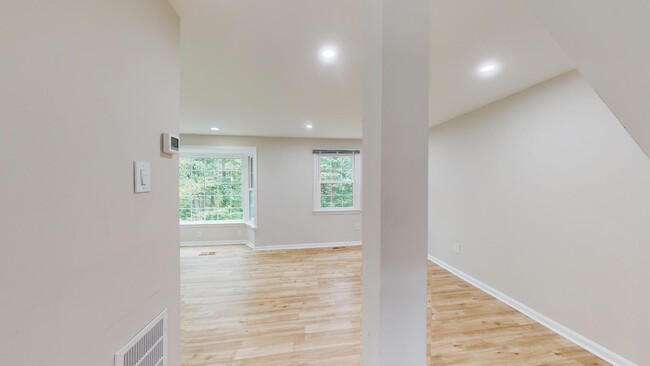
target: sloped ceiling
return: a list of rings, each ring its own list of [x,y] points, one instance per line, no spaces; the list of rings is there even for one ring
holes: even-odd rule
[[[645,153],[650,157],[650,0],[528,0],[530,7],[562,47],[581,73],[589,82]]]

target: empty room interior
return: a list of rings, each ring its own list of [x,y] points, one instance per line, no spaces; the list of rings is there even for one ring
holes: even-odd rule
[[[641,0],[0,0],[0,109],[1,145],[0,366],[395,366],[471,365],[650,366],[650,1]]]

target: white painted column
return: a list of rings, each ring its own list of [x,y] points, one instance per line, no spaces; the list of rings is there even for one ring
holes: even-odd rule
[[[365,0],[365,30],[363,152],[363,296],[362,349],[364,366],[426,366],[427,208],[429,39],[429,0]]]

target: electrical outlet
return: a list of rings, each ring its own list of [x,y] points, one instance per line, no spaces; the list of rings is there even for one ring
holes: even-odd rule
[[[202,231],[197,231],[196,234],[197,238],[202,238],[203,234]]]
[[[361,229],[361,225],[360,223],[356,223],[355,226],[355,231],[360,231]]]
[[[460,244],[461,243],[456,242],[453,245],[453,249],[456,254],[460,254],[460,249],[461,251]]]

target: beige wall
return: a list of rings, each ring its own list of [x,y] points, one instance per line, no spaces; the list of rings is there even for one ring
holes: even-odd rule
[[[650,352],[645,344],[650,337],[650,326],[647,311],[650,307],[650,245],[650,162],[591,88],[576,71],[549,81],[431,129],[430,136],[430,221],[429,250],[433,255],[586,337],[640,365],[650,364]],[[461,243],[461,255],[452,251],[453,242]]]
[[[0,364],[27,366],[113,366],[114,353],[162,310],[169,308],[169,366],[179,365],[179,267],[177,211],[178,177],[177,159],[160,156],[160,133],[178,131],[179,79],[179,20],[166,0],[25,0],[0,2],[0,129],[3,137],[0,146],[0,308]],[[151,161],[152,193],[137,195],[133,193],[133,160]]]
[[[647,66],[650,61],[650,48],[642,45],[647,45],[650,32],[650,2],[641,0],[614,1],[608,0],[554,0],[528,0],[527,2],[534,13],[570,58],[573,63],[643,150],[650,158],[650,129],[648,103],[650,96],[650,71]]]
[[[229,244],[243,242],[247,240],[246,232],[249,230],[248,226],[244,224],[227,224],[223,225],[182,225],[180,229],[180,242],[185,245],[210,244]]]
[[[228,240],[253,239],[253,243],[258,247],[274,245],[328,243],[361,242],[361,231],[356,230],[355,225],[361,222],[361,214],[313,214],[313,149],[324,148],[361,149],[361,140],[285,138],[238,137],[196,135],[183,135],[180,142],[184,146],[237,146],[257,148],[258,198],[257,202],[258,208],[257,228],[251,233],[246,230],[241,238],[229,237],[238,233],[227,227],[222,230],[210,230],[207,237],[205,229],[182,229],[184,241],[201,241],[196,235],[197,230],[203,231],[203,240]]]

